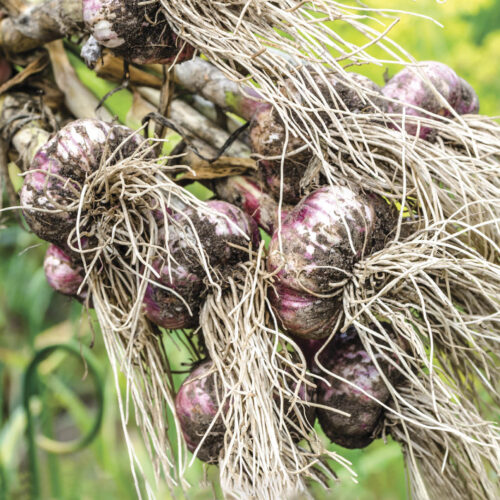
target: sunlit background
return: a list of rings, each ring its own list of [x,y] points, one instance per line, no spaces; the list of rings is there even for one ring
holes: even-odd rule
[[[100,373],[104,390],[104,407],[103,420],[95,440],[82,450],[66,454],[64,447],[54,449],[57,453],[43,451],[50,443],[36,442],[36,462],[42,498],[73,499],[135,499],[136,495],[121,427],[114,383],[99,332],[91,330],[77,303],[54,293],[46,283],[42,267],[46,245],[20,228],[13,216],[4,216],[1,222],[0,243],[0,466],[0,498],[27,498],[33,472],[26,437],[27,420],[22,401],[22,386],[27,369],[35,351],[47,345],[75,340],[75,345],[89,346],[95,340],[91,355]],[[405,17],[395,26],[391,36],[418,60],[438,60],[446,63],[472,84],[480,98],[482,113],[491,115],[500,114],[500,69],[499,58],[500,36],[500,0],[449,0],[445,3],[434,0],[373,0],[364,2],[371,6],[414,11],[433,18],[442,26],[423,18]],[[86,371],[80,357],[59,353],[40,365],[40,396],[32,406],[32,413],[37,426],[36,431],[63,441],[71,440],[89,432],[100,410],[93,375],[84,376]],[[358,476],[358,484],[350,480],[347,473],[339,469],[339,478],[343,481],[327,494],[317,492],[318,498],[370,500],[393,500],[407,498],[405,471],[399,446],[395,443],[378,441],[364,450],[344,450],[339,447],[331,447],[350,459]],[[208,484],[218,473],[213,466],[206,469],[207,484],[201,463],[197,461],[187,475],[193,486],[191,498],[211,498],[215,495]],[[385,68],[359,68],[382,84]],[[183,354],[171,346],[171,354],[179,364]],[[158,498],[169,498],[169,493],[160,486]],[[132,438],[140,442],[131,425]],[[391,67],[388,74],[392,74],[397,70]],[[121,391],[126,386],[121,380]]]

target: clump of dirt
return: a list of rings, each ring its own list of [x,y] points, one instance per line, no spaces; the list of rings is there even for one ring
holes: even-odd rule
[[[180,61],[190,59],[194,53],[194,49],[180,40],[172,29],[159,2],[141,2],[137,0],[108,2],[100,7],[100,18],[107,20],[112,20],[112,31],[117,37],[109,40],[100,40],[91,24],[89,27],[99,43],[111,48],[114,53],[129,61],[140,64],[155,63],[166,64],[176,59]]]

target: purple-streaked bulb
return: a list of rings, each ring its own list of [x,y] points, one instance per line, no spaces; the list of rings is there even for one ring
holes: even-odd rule
[[[195,244],[195,239],[190,223],[196,231],[201,245],[208,255],[209,261],[212,266],[229,266],[248,258],[247,248],[250,242],[255,250],[260,242],[260,234],[255,221],[238,207],[228,202],[217,200],[206,201],[206,210],[202,209],[186,208],[183,213],[176,216],[176,220],[182,225],[183,231],[176,230],[172,231],[172,243],[174,251],[184,249]],[[237,245],[244,248],[242,250],[235,248],[231,244]]]
[[[273,311],[276,315],[280,325],[285,331],[293,333],[296,338],[307,339],[321,339],[331,334],[341,310],[341,303],[340,298],[325,299],[316,297],[304,291],[299,291],[278,283],[269,291],[269,297]]]
[[[356,329],[352,327],[345,332],[337,332],[331,342],[319,356],[320,361],[323,366],[334,374],[347,380],[358,388],[325,373],[316,366],[312,369],[327,380],[319,380],[317,395],[319,404],[349,413],[350,417],[319,407],[317,413],[320,425],[327,436],[332,442],[347,448],[362,448],[368,445],[377,437],[380,422],[383,417],[383,407],[367,395],[377,398],[382,403],[386,403],[390,396],[389,390],[374,362],[364,348]],[[380,360],[380,355],[376,354],[377,360]],[[368,395],[364,394],[360,389],[364,390]]]
[[[386,201],[373,193],[363,194],[354,191],[347,187],[325,186],[313,192],[292,209],[282,224],[280,234],[276,231],[273,235],[270,244],[267,264],[268,270],[274,273],[274,284],[269,293],[271,304],[284,330],[298,337],[306,339],[321,339],[331,334],[342,312],[343,288],[350,278],[354,265],[365,256],[384,247],[397,219],[397,213]]]
[[[278,214],[279,214],[278,205],[274,198],[264,192],[257,181],[247,176],[232,176],[218,182],[216,186],[216,191],[219,197],[239,207],[256,222],[256,224],[269,234],[273,234],[277,226]],[[286,205],[281,210],[282,221],[293,207]]]
[[[20,195],[24,215],[29,226],[37,236],[60,247],[66,247],[68,235],[75,226],[77,213],[76,203],[87,176],[99,168],[104,152],[110,153],[120,146],[120,153],[116,155],[116,161],[124,157],[131,156],[143,140],[130,129],[120,125],[112,125],[95,119],[80,119],[67,124],[44,145],[36,153],[27,172]],[[71,211],[63,210],[73,204]]]
[[[84,270],[82,266],[74,263],[70,257],[61,249],[51,243],[48,248],[44,260],[44,270],[47,281],[53,289],[65,295],[74,297],[81,301],[85,300],[88,292],[86,286],[78,293],[84,279]]]
[[[217,415],[223,397],[222,384],[218,382],[216,372],[211,361],[205,361],[194,370],[184,381],[180,387],[175,400],[176,412],[187,447],[191,452],[195,451]],[[201,460],[213,464],[217,463],[224,443],[225,425],[220,415],[213,425],[198,451],[197,457]]]
[[[279,269],[277,276],[279,283],[295,290],[323,294],[329,294],[335,291],[337,284],[347,279],[354,264],[371,249],[371,239],[375,223],[375,215],[372,205],[366,197],[346,187],[334,186],[324,186],[303,199],[288,215],[281,226],[281,233],[275,232],[272,238],[269,249],[268,267],[271,272]],[[280,248],[280,235],[282,247]]]
[[[429,61],[419,65],[419,71],[408,67],[402,70],[389,80],[382,90],[384,96],[400,102],[388,102],[388,112],[393,113],[404,113],[408,116],[423,117],[431,118],[428,113],[444,117],[448,117],[452,115],[450,110],[435,93],[431,86],[423,78],[418,71],[423,72],[435,89],[458,114],[471,113],[477,112],[479,108],[479,102],[477,96],[471,86],[457,75],[453,69],[440,62]],[[408,134],[416,136],[418,132],[419,138],[426,139],[434,129],[426,125],[421,125],[419,131],[417,123],[405,122],[405,129]],[[422,109],[416,109],[410,106],[415,106]]]
[[[152,283],[148,283],[143,303],[146,316],[154,323],[166,329],[179,329],[195,327],[198,322],[198,315],[202,300],[203,281],[201,272],[193,265],[194,271],[190,271],[188,262],[183,264],[171,260],[170,266],[167,262],[155,262],[154,267],[160,274],[159,278],[151,276]]]
[[[157,259],[153,264],[156,271],[160,274],[159,278],[151,275],[144,299],[144,312],[152,322],[167,329],[191,328],[197,326],[200,307],[207,292],[206,279],[206,272],[196,254],[197,240],[193,231],[195,229],[201,246],[206,253],[210,265],[218,271],[220,276],[225,276],[235,264],[248,259],[247,247],[250,240],[255,249],[261,239],[257,226],[253,220],[239,208],[227,202],[213,200],[206,203],[207,210],[188,208],[173,215],[173,220],[166,227],[163,222],[163,214],[157,210],[154,215],[162,226],[160,239],[162,244],[168,245],[170,259]],[[234,248],[231,244],[239,245],[242,249]]]

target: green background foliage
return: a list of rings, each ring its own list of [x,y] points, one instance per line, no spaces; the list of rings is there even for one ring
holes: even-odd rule
[[[41,471],[42,498],[73,499],[135,499],[136,495],[121,427],[113,377],[98,330],[93,331],[87,318],[83,317],[79,304],[54,293],[45,281],[42,265],[46,245],[18,226],[12,214],[6,213],[1,218],[0,246],[0,498],[25,498],[30,486],[29,464],[25,434],[26,418],[22,403],[22,381],[24,372],[36,349],[57,342],[65,342],[75,339],[88,347],[95,337],[93,352],[104,376],[105,408],[103,424],[97,439],[85,450],[69,455],[55,456],[39,450],[37,454]],[[438,60],[447,63],[472,84],[480,97],[482,114],[499,114],[500,106],[498,48],[500,44],[500,0],[449,0],[445,3],[429,0],[370,0],[369,6],[415,11],[435,18],[444,28],[424,19],[406,17],[393,29],[392,38],[403,46],[418,60]],[[92,381],[84,377],[85,369],[82,363],[63,356],[52,356],[40,369],[40,396],[33,401],[32,410],[37,422],[37,430],[61,440],[71,439],[88,430],[96,411]],[[352,481],[346,472],[337,467],[341,484],[332,485],[332,490],[327,493],[314,489],[317,498],[372,500],[395,500],[407,498],[406,480],[401,451],[396,443],[379,440],[364,450],[344,450],[335,446],[330,447],[348,458],[358,474],[358,485]],[[218,474],[214,467],[207,468],[205,481],[202,464],[196,460],[187,476],[193,485],[192,498],[211,498],[215,496],[208,482]],[[379,82],[383,82],[384,67],[363,67],[358,70],[367,73]],[[183,353],[172,344],[168,348],[174,364],[180,366],[183,361]],[[169,498],[170,494],[160,485],[158,498]],[[140,442],[131,420],[130,430],[133,441]],[[122,379],[118,384],[123,393],[125,385]],[[388,72],[393,75],[397,68],[391,67]],[[177,491],[174,498],[182,498]]]

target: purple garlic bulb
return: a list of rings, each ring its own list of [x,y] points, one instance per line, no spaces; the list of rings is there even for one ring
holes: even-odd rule
[[[260,234],[254,220],[239,208],[225,201],[211,200],[206,202],[207,211],[197,210],[188,207],[183,214],[190,219],[197,234],[201,244],[207,253],[211,266],[228,266],[247,259],[248,255],[246,251],[234,248],[229,244],[233,244],[247,248],[250,241],[255,249],[260,241]],[[183,225],[185,233],[173,236],[175,248],[183,249],[189,245],[194,245],[194,238],[187,220],[182,217],[176,217]],[[190,243],[186,243],[186,238],[191,239]]]
[[[131,136],[133,131],[124,126],[112,125],[93,119],[81,119],[69,123],[58,132],[44,145],[40,148],[34,157],[26,176],[20,195],[24,215],[29,226],[39,237],[60,247],[66,247],[68,236],[76,222],[77,212],[77,205],[83,185],[88,175],[97,170],[101,163],[105,151],[112,152],[120,146],[119,154],[115,156],[117,161],[132,154],[144,140],[137,135]]]
[[[240,208],[256,222],[256,224],[269,234],[272,234],[277,226],[278,214],[278,204],[273,198],[263,191],[258,183],[250,177],[246,176],[234,176],[219,180],[215,188],[218,196],[228,202],[232,203]],[[285,205],[281,211],[281,219],[284,219],[292,207]]]
[[[49,285],[55,290],[65,295],[74,297],[80,301],[84,301],[87,296],[88,291],[86,287],[79,291],[84,279],[84,270],[82,266],[74,263],[71,259],[63,250],[52,244],[47,249],[44,261],[44,271]]]
[[[320,339],[330,334],[341,311],[343,285],[349,277],[355,263],[364,256],[382,247],[393,226],[394,212],[390,206],[373,194],[364,195],[357,193],[346,187],[326,186],[315,191],[300,202],[288,215],[282,225],[280,234],[274,233],[270,244],[267,264],[269,271],[275,272],[275,284],[270,290],[271,304],[284,329],[297,336],[310,339]]]
[[[375,223],[375,214],[372,206],[366,196],[357,193],[346,187],[326,186],[315,191],[300,202],[288,215],[282,225],[281,232],[282,252],[279,245],[279,234],[275,232],[270,243],[268,265],[270,272],[280,268],[277,275],[281,284],[298,291],[309,291],[320,294],[330,294],[337,283],[346,279],[355,262],[371,249],[371,239]]]
[[[223,398],[222,384],[217,381],[217,375],[211,361],[205,361],[194,370],[184,381],[179,389],[175,401],[176,412],[187,447],[193,453],[209,429],[217,414]],[[223,418],[219,415],[199,450],[197,456],[200,460],[210,463],[216,464],[223,446],[225,430]]]
[[[383,417],[383,407],[360,390],[332,376],[325,373],[315,366],[315,371],[323,376],[328,382],[318,381],[318,404],[323,405],[349,413],[350,417],[318,407],[317,413],[320,425],[327,436],[333,442],[347,448],[362,448],[368,445],[377,437],[381,421]],[[386,403],[390,397],[390,393],[378,369],[364,348],[355,327],[351,327],[345,333],[337,332],[331,342],[319,356],[320,363],[328,370],[362,389],[368,394],[376,398],[382,403]],[[391,379],[392,371],[382,362],[380,355],[374,354],[387,376]]]
[[[197,269],[187,263],[176,262],[174,255],[170,265],[157,261],[152,265],[160,274],[160,278],[150,277],[154,283],[148,283],[144,299],[144,311],[147,317],[154,323],[166,329],[178,329],[196,327],[198,320],[198,314],[202,299],[203,284],[202,273]]]
[[[278,283],[270,290],[269,294],[270,302],[279,322],[280,326],[285,330],[293,333],[298,337],[306,339],[320,339],[326,337],[332,332],[336,321],[341,311],[339,305],[340,301],[336,298],[330,299],[319,298],[313,295],[303,291],[299,291]]]
[[[167,228],[163,227],[161,239],[163,244],[168,246],[170,259],[158,259],[152,264],[161,277],[151,276],[144,299],[144,312],[151,321],[167,329],[188,328],[196,326],[198,322],[198,314],[207,290],[205,271],[195,251],[197,241],[193,231],[195,229],[201,245],[207,254],[209,263],[223,277],[231,270],[231,266],[249,257],[247,251],[231,247],[231,243],[248,248],[248,237],[255,248],[259,244],[260,236],[255,222],[239,208],[229,203],[215,200],[206,203],[209,210],[205,211],[186,208],[182,215],[178,213],[172,217],[177,223],[171,223]],[[157,211],[156,216],[162,219],[162,215]],[[185,217],[189,218],[192,228]],[[165,234],[169,235],[165,242]]]
[[[97,43],[112,50],[118,56],[124,57],[128,61],[140,64],[156,63],[165,64],[191,59],[194,53],[194,48],[180,40],[165,17],[163,8],[159,2],[142,2],[138,0],[83,0],[83,19],[86,27],[91,34],[90,45]],[[98,53],[95,53],[94,60],[86,61],[91,64],[97,61]],[[85,54],[91,53],[85,48]]]
[[[176,411],[184,438],[189,450],[194,452],[212,424],[214,423],[198,452],[198,459],[215,465],[218,461],[224,442],[225,427],[222,415],[216,417],[223,399],[223,393],[222,384],[216,380],[218,376],[215,371],[212,362],[209,360],[204,362],[193,371],[184,381],[178,391],[175,402]],[[290,434],[294,440],[299,440],[302,436],[296,427],[299,427],[297,412],[301,412],[303,418],[312,426],[314,422],[316,411],[315,407],[297,403],[292,407],[288,394],[284,395],[283,401],[276,391],[273,397],[278,406],[282,405],[281,410],[293,424],[290,429]],[[306,402],[316,402],[315,391],[311,388],[301,384],[297,394],[299,399]],[[296,382],[290,381],[290,391],[295,391]],[[222,412],[227,413],[229,402],[226,402]]]
[[[424,117],[430,118],[429,113],[440,116],[449,117],[452,113],[442,100],[437,97],[433,88],[420,75],[415,69],[405,68],[394,76],[382,89],[383,94],[388,98],[395,99],[400,102],[388,102],[388,112],[393,113],[404,113],[409,116]],[[458,114],[478,112],[479,102],[476,94],[470,85],[462,79],[450,68],[442,63],[430,61],[422,64],[420,68],[436,90]],[[418,123],[405,122],[406,133],[416,136],[418,132]],[[434,128],[424,125],[420,125],[419,137],[423,139],[427,138]],[[416,106],[422,109],[416,109],[410,106]]]
[[[261,168],[260,174],[267,191],[277,200],[280,195],[281,159],[266,159],[266,157],[280,157],[283,153],[286,137],[286,131],[282,119],[274,108],[263,108],[254,115],[249,133],[252,152],[260,157],[259,164]],[[372,112],[377,108],[385,110],[386,106],[381,93],[380,87],[366,77],[353,73],[349,73],[351,78],[359,88],[355,89],[342,81],[334,74],[326,75],[326,83],[318,74],[312,77],[326,105],[332,110],[336,110],[340,116],[346,111],[355,113]],[[304,141],[290,132],[288,137],[283,168],[283,203],[295,205],[300,199],[301,195],[300,183],[312,156],[311,150],[304,148]],[[305,104],[301,96],[301,90],[296,88],[291,81],[287,81],[283,89],[283,94],[300,104]],[[372,103],[362,99],[360,95],[360,88],[369,97]],[[327,123],[329,118],[325,116]]]
[[[211,200],[206,203],[210,208],[226,217],[217,217],[207,214],[207,222],[213,225],[215,234],[221,240],[226,242],[225,247],[221,254],[214,252],[215,248],[210,249],[210,254],[221,256],[229,261],[235,251],[228,246],[227,242],[233,240],[235,244],[239,241],[242,246],[248,246],[248,240],[243,237],[242,234],[248,237],[253,246],[257,247],[260,241],[260,234],[257,226],[254,220],[239,208],[232,204],[224,201],[215,200]],[[217,242],[213,242],[216,247]]]

